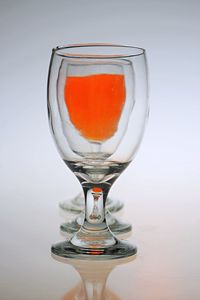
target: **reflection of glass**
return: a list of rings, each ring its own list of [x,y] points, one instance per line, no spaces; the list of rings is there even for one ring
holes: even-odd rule
[[[85,289],[83,284],[81,283],[80,283],[64,295],[61,299],[62,300],[88,300],[91,298],[85,298]],[[95,300],[99,299],[102,300],[121,300],[113,291],[108,288],[105,288],[104,294],[104,298],[98,298],[94,295],[92,299]]]
[[[71,265],[77,270],[80,275],[82,280],[82,284],[77,285],[74,289],[67,293],[61,300],[75,299],[80,300],[103,300],[101,299],[110,300],[120,300],[120,298],[112,291],[106,287],[106,282],[110,273],[111,273],[113,269],[119,265],[123,265],[132,261],[136,258],[136,255],[129,257],[115,260],[97,261],[90,260],[90,261],[61,258],[53,254],[52,253],[52,257],[58,261],[64,263]],[[122,284],[120,279],[118,284]]]
[[[84,221],[84,214],[85,216],[84,207],[84,199],[82,195],[83,194],[78,194],[76,197],[71,200],[66,201],[62,203],[59,205],[61,209],[65,211],[70,213],[79,214],[79,216],[74,219],[70,222],[68,222],[61,224],[60,228],[61,232],[65,233],[70,234],[76,233],[80,228]],[[122,202],[111,199],[108,197],[107,201],[106,210],[106,218],[107,224],[112,232],[116,235],[120,235],[126,233],[131,232],[132,228],[131,224],[125,223],[121,221],[119,221],[115,216],[114,218],[113,213],[120,211],[123,207],[123,203]]]
[[[106,223],[105,205],[108,193],[113,183],[130,163],[140,144],[148,114],[147,93],[147,80],[145,50],[140,48],[114,45],[80,45],[64,47],[57,47],[53,52],[50,64],[48,83],[48,103],[49,119],[55,141],[63,159],[81,183],[85,197],[85,211],[84,222],[80,229],[70,240],[52,246],[52,253],[65,257],[92,258],[107,259],[128,256],[136,253],[136,247],[120,241],[112,234]]]

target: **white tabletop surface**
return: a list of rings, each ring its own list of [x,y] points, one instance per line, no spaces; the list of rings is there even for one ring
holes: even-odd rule
[[[111,195],[118,194],[118,199],[124,200],[125,206],[120,216],[121,220],[131,222],[133,226],[133,235],[128,239],[138,245],[138,254],[134,260],[125,264],[121,263],[111,271],[107,281],[107,286],[119,299],[156,300],[167,299],[186,300],[190,299],[198,300],[200,291],[199,284],[200,279],[199,246],[200,225],[199,210],[199,202],[194,192],[190,191],[184,186],[178,187],[176,183],[170,183],[150,182],[143,176],[132,175],[132,179],[128,178],[133,172],[135,166],[130,166],[114,186]],[[50,252],[51,244],[64,239],[59,232],[59,224],[64,221],[63,214],[59,214],[58,201],[61,193],[55,191],[53,185],[49,186],[45,183],[39,186],[33,183],[34,187],[30,189],[22,184],[21,189],[12,193],[12,198],[4,198],[6,210],[1,211],[1,232],[0,283],[1,299],[6,300],[14,299],[19,300],[53,300],[57,299],[62,300],[75,287],[80,283],[80,276],[72,265],[59,262],[52,258]],[[71,172],[70,182],[74,182],[76,187],[76,180]],[[50,174],[53,179],[57,181],[55,174]],[[135,168],[139,168],[139,158]],[[97,271],[94,265],[94,277]],[[71,295],[69,299],[76,299]],[[68,193],[66,183],[66,196]],[[180,188],[179,193],[176,188]]]

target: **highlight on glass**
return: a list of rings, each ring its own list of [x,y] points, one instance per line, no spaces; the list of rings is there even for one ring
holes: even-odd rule
[[[107,44],[80,44],[53,48],[50,64],[48,80],[48,112],[51,131],[61,157],[77,178],[82,186],[85,198],[85,211],[83,224],[70,240],[58,243],[52,246],[52,252],[57,256],[85,259],[104,259],[117,258],[134,255],[137,251],[136,247],[116,238],[107,226],[105,208],[108,193],[114,182],[134,158],[141,142],[149,110],[148,101],[148,90],[147,69],[145,49],[131,46]]]

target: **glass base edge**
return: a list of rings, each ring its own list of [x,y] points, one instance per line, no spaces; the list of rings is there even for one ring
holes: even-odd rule
[[[70,241],[66,241],[58,243],[52,246],[51,249],[52,254],[58,256],[58,257],[69,258],[84,260],[106,260],[117,259],[130,256],[136,255],[137,251],[137,247],[131,244],[117,240],[116,244],[112,246],[105,248],[84,248],[78,247],[72,244]]]

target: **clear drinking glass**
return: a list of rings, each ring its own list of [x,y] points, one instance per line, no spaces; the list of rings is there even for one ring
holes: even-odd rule
[[[136,247],[127,243],[119,241],[107,227],[105,215],[105,206],[108,193],[114,182],[133,159],[141,141],[149,111],[147,96],[147,69],[145,53],[144,49],[130,46],[107,44],[81,44],[54,48],[52,53],[48,79],[48,106],[49,120],[54,139],[63,160],[76,176],[81,183],[85,197],[85,211],[84,222],[80,229],[70,240],[59,243],[52,246],[52,252],[58,256],[80,258],[106,259],[123,257],[132,255],[136,253]]]

